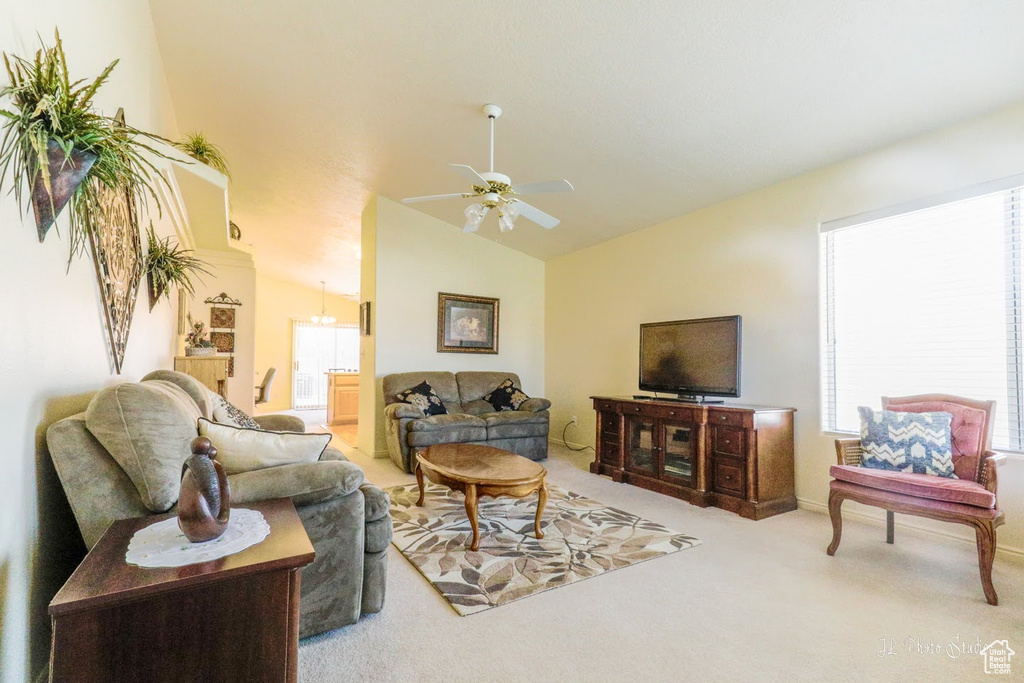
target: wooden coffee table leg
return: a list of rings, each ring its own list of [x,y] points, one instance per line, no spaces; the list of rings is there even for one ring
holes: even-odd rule
[[[535,522],[535,534],[538,539],[542,539],[545,535],[541,529],[541,521],[544,509],[546,505],[548,495],[545,481],[542,481],[538,490],[538,501]]]
[[[415,470],[415,474],[419,491],[419,497],[416,506],[422,506],[424,502],[425,489],[424,484],[424,475],[419,462],[417,461]]]
[[[478,507],[476,484],[467,484],[465,492],[465,507],[473,532],[473,537],[470,549],[474,551],[478,550],[479,546]]]

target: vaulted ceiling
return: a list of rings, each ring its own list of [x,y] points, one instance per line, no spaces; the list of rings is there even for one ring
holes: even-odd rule
[[[513,232],[500,236],[494,217],[484,222],[480,235],[542,259],[558,256],[885,145],[1024,100],[1024,3],[985,1],[858,2],[716,0],[707,2],[559,0],[470,1],[250,0],[150,0],[157,33],[180,127],[201,130],[224,147],[232,166],[232,215],[256,250],[258,267],[314,287],[323,278],[334,293],[357,292],[359,215],[372,192],[389,198],[464,191],[467,184],[446,166],[451,161],[487,170],[488,125],[480,105],[494,101],[505,109],[497,123],[495,168],[520,182],[566,177],[577,187],[573,194],[535,196],[532,203],[563,220],[549,232],[521,219]],[[466,199],[415,205],[431,215],[461,226]]]

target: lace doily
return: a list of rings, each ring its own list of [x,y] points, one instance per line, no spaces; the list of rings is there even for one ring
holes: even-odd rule
[[[143,567],[178,567],[215,560],[238,552],[261,542],[270,534],[270,526],[259,511],[232,507],[227,529],[219,538],[201,543],[191,543],[178,526],[177,516],[153,524],[136,532],[130,541],[126,555],[127,563]]]

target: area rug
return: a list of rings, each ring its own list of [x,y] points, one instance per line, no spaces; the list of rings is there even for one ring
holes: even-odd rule
[[[467,548],[473,534],[464,508],[464,495],[441,486],[428,484],[423,507],[416,506],[418,487],[413,484],[387,488],[392,501],[391,511],[394,522],[394,545],[462,616],[493,608],[528,596],[699,545],[700,540],[568,491],[549,485],[549,499],[542,518],[543,540],[533,536],[537,495],[519,499],[505,497],[481,499],[479,506],[480,550],[472,551]]]

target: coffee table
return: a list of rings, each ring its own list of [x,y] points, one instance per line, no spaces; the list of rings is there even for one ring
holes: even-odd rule
[[[465,507],[473,532],[473,537],[470,549],[475,551],[479,549],[478,500],[482,497],[509,496],[522,499],[536,491],[539,495],[535,522],[535,533],[538,540],[544,537],[540,524],[547,498],[546,469],[537,463],[526,458],[495,447],[470,444],[445,444],[428,447],[424,452],[417,454],[416,475],[419,492],[418,507],[424,503],[424,476],[434,483],[465,493]]]

